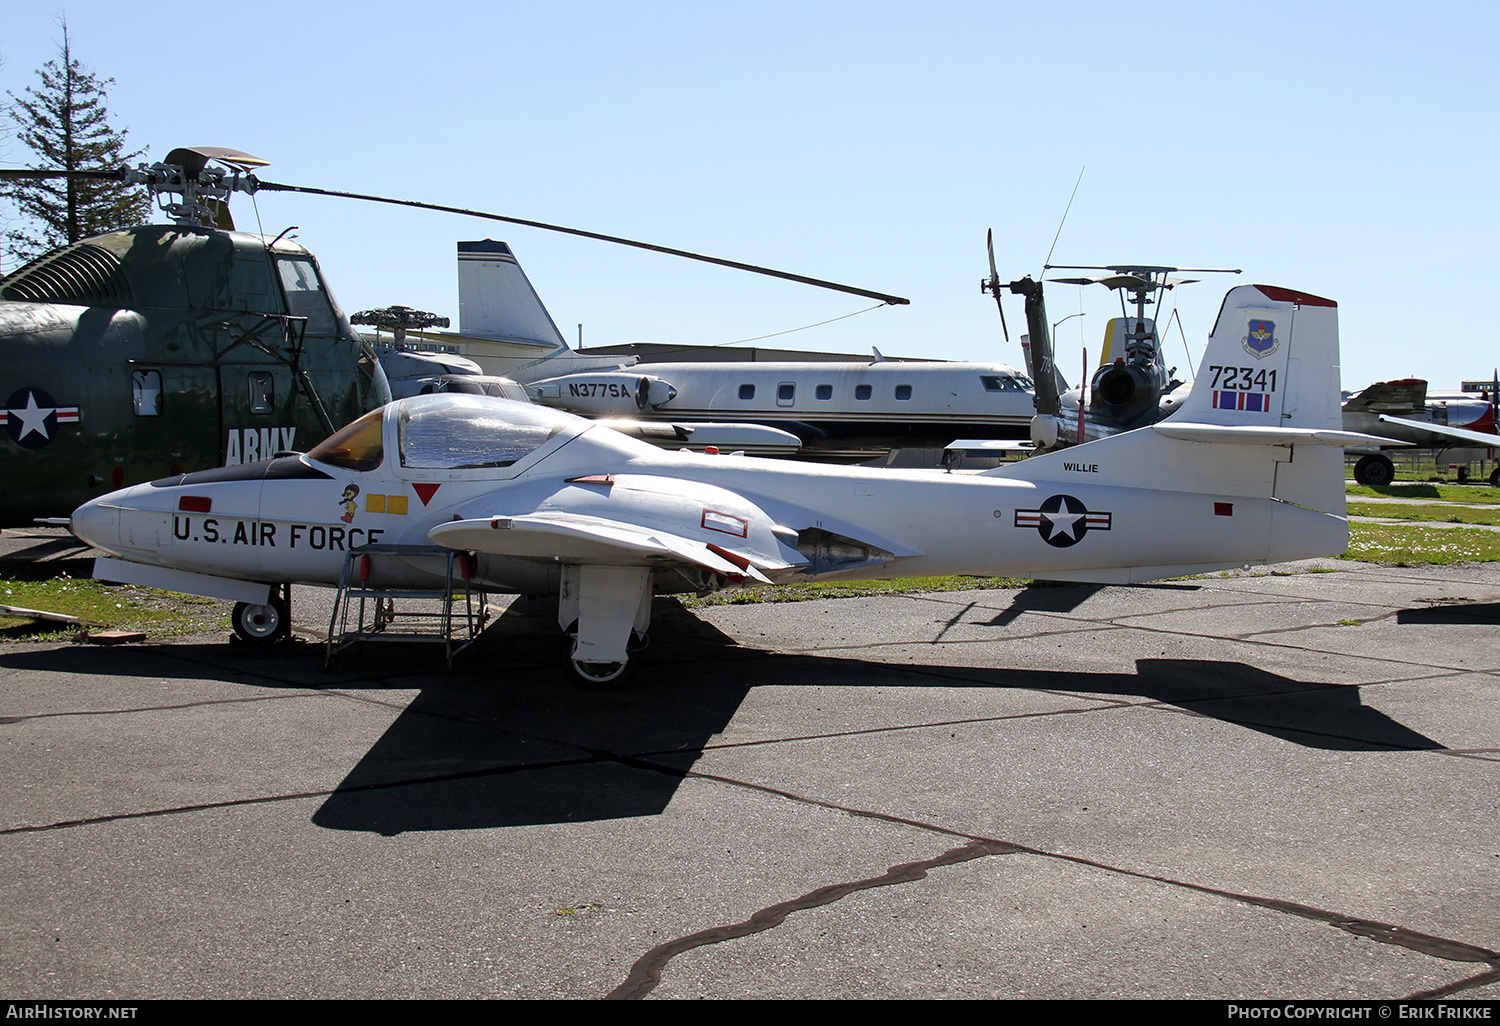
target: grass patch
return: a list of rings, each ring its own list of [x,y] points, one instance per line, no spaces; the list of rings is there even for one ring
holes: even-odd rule
[[[1364,503],[1352,501],[1347,504],[1349,515],[1415,521],[1430,521],[1496,526],[1500,526],[1500,509],[1488,509],[1444,506]]]
[[[1438,499],[1450,502],[1500,504],[1500,490],[1489,486],[1463,485],[1436,483],[1408,483],[1396,482],[1389,486],[1373,487],[1350,483],[1346,484],[1346,494],[1351,497],[1389,497],[1415,499]]]
[[[0,579],[0,604],[61,613],[104,624],[108,629],[144,631],[149,637],[158,638],[229,629],[228,604],[217,600],[127,585],[63,576],[38,580],[19,576]],[[0,640],[27,640],[50,641],[69,639],[78,633],[79,627],[27,618],[0,616]]]
[[[1365,562],[1386,563],[1404,566],[1415,564],[1451,564],[1465,562],[1484,562],[1500,560],[1500,532],[1466,528],[1427,530],[1419,525],[1350,523],[1350,548],[1341,558]]]
[[[1023,588],[1038,583],[1026,578],[945,576],[881,581],[854,581],[792,584],[778,587],[745,588],[716,593],[706,596],[681,596],[682,605],[688,609],[722,605],[791,602],[838,598],[851,598],[894,594]]]

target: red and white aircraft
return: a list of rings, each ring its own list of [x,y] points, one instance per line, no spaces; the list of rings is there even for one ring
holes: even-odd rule
[[[1371,384],[1343,404],[1343,422],[1348,429],[1386,438],[1385,445],[1416,445],[1441,451],[1463,448],[1500,448],[1496,420],[1494,391],[1483,397],[1460,393],[1435,396],[1428,392],[1426,380],[1409,378]],[[1394,478],[1394,467],[1390,459],[1377,451],[1365,455],[1355,464],[1354,477],[1361,485],[1388,486]],[[1500,466],[1490,474],[1490,484],[1500,486]]]
[[[580,682],[607,686],[628,676],[650,619],[653,594],[816,580],[881,579],[944,574],[1036,576],[1074,581],[1129,583],[1259,563],[1338,554],[1347,547],[1342,447],[1372,440],[1342,431],[1336,305],[1328,300],[1281,288],[1242,285],[1227,294],[1191,395],[1170,420],[977,474],[844,467],[665,451],[564,412],[489,397],[448,393],[404,399],[356,420],[305,455],[163,479],[109,494],[76,510],[72,523],[78,536],[112,555],[97,562],[95,576],[238,600],[236,625],[250,635],[276,636],[286,616],[273,589],[286,583],[336,585],[349,550],[371,545],[425,545],[429,549],[397,558],[391,585],[440,586],[450,550],[472,554],[470,585],[494,591],[560,595],[559,625],[574,634],[564,666]]]

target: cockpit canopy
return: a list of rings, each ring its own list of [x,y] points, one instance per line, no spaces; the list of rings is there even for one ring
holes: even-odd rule
[[[383,407],[369,412],[328,437],[306,454],[308,459],[328,465],[361,472],[377,469],[384,460],[383,431]]]
[[[558,435],[574,436],[589,426],[589,422],[558,410],[487,396],[447,393],[412,397],[365,415],[328,438],[307,454],[310,460],[350,470],[366,471],[378,468],[385,460],[384,417],[391,415],[400,467],[449,470],[511,467]]]

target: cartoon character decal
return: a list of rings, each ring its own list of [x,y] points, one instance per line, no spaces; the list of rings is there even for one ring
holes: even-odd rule
[[[349,484],[345,488],[338,504],[345,508],[345,513],[340,519],[345,523],[352,523],[357,509],[357,504],[355,500],[360,490],[357,485]]]

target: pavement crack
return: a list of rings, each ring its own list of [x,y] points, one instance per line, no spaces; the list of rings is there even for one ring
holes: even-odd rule
[[[264,795],[134,811],[36,824],[0,828],[0,836],[42,832],[122,821],[136,820],[214,810],[320,798],[326,799],[334,796],[476,779],[582,765],[603,761],[613,761],[636,766],[630,759],[605,754],[577,758],[504,766],[493,766],[451,773],[404,777],[397,779],[282,794]],[[671,772],[659,766],[649,766],[653,770]]]
[[[646,996],[660,982],[663,969],[672,958],[694,948],[743,937],[775,928],[794,912],[830,904],[858,891],[915,882],[926,878],[929,870],[992,855],[1015,853],[1018,849],[1003,842],[984,840],[973,840],[931,859],[896,865],[880,876],[823,886],[796,898],[761,909],[744,922],[710,928],[657,946],[637,960],[624,982],[607,995],[608,1000],[637,1000]]]
[[[1475,989],[1500,981],[1500,966],[1485,972],[1460,980],[1438,988],[1409,995],[1405,1000],[1439,999],[1469,990]]]
[[[625,981],[606,997],[613,999],[638,999],[646,995],[660,982],[662,971],[671,958],[688,950],[765,931],[781,924],[791,912],[829,904],[857,890],[922,879],[926,869],[992,854],[1021,854],[1050,859],[1220,898],[1328,925],[1360,938],[1407,949],[1445,961],[1488,964],[1490,970],[1423,996],[1435,996],[1485,985],[1500,976],[1500,952],[1470,943],[1423,933],[1405,927],[1323,909],[1298,902],[1236,892],[1105,863],[1081,856],[1049,851],[872,810],[856,808],[747,781],[696,771],[674,771],[658,766],[663,771],[721,783],[857,816],[911,827],[942,835],[968,838],[970,842],[930,860],[896,866],[880,877],[819,888],[801,897],[765,908],[742,923],[706,929],[652,948],[635,963]]]
[[[296,694],[261,695],[244,698],[212,699],[192,702],[96,710],[66,710],[51,712],[0,717],[0,726],[42,719],[125,715],[212,707],[222,705],[231,705],[316,697],[317,689],[307,688]]]
[[[876,727],[856,728],[802,735],[781,735],[745,741],[736,741],[706,744],[691,748],[678,748],[637,753],[637,757],[645,758],[764,746],[865,736],[870,735],[978,724],[995,723],[1087,713],[1137,704],[1100,698],[1095,700],[1104,704],[1096,707],[1046,710],[990,716],[902,723]],[[1069,693],[1066,697],[1075,698],[1080,697]],[[1044,692],[1051,694],[1065,694],[1058,692]]]

